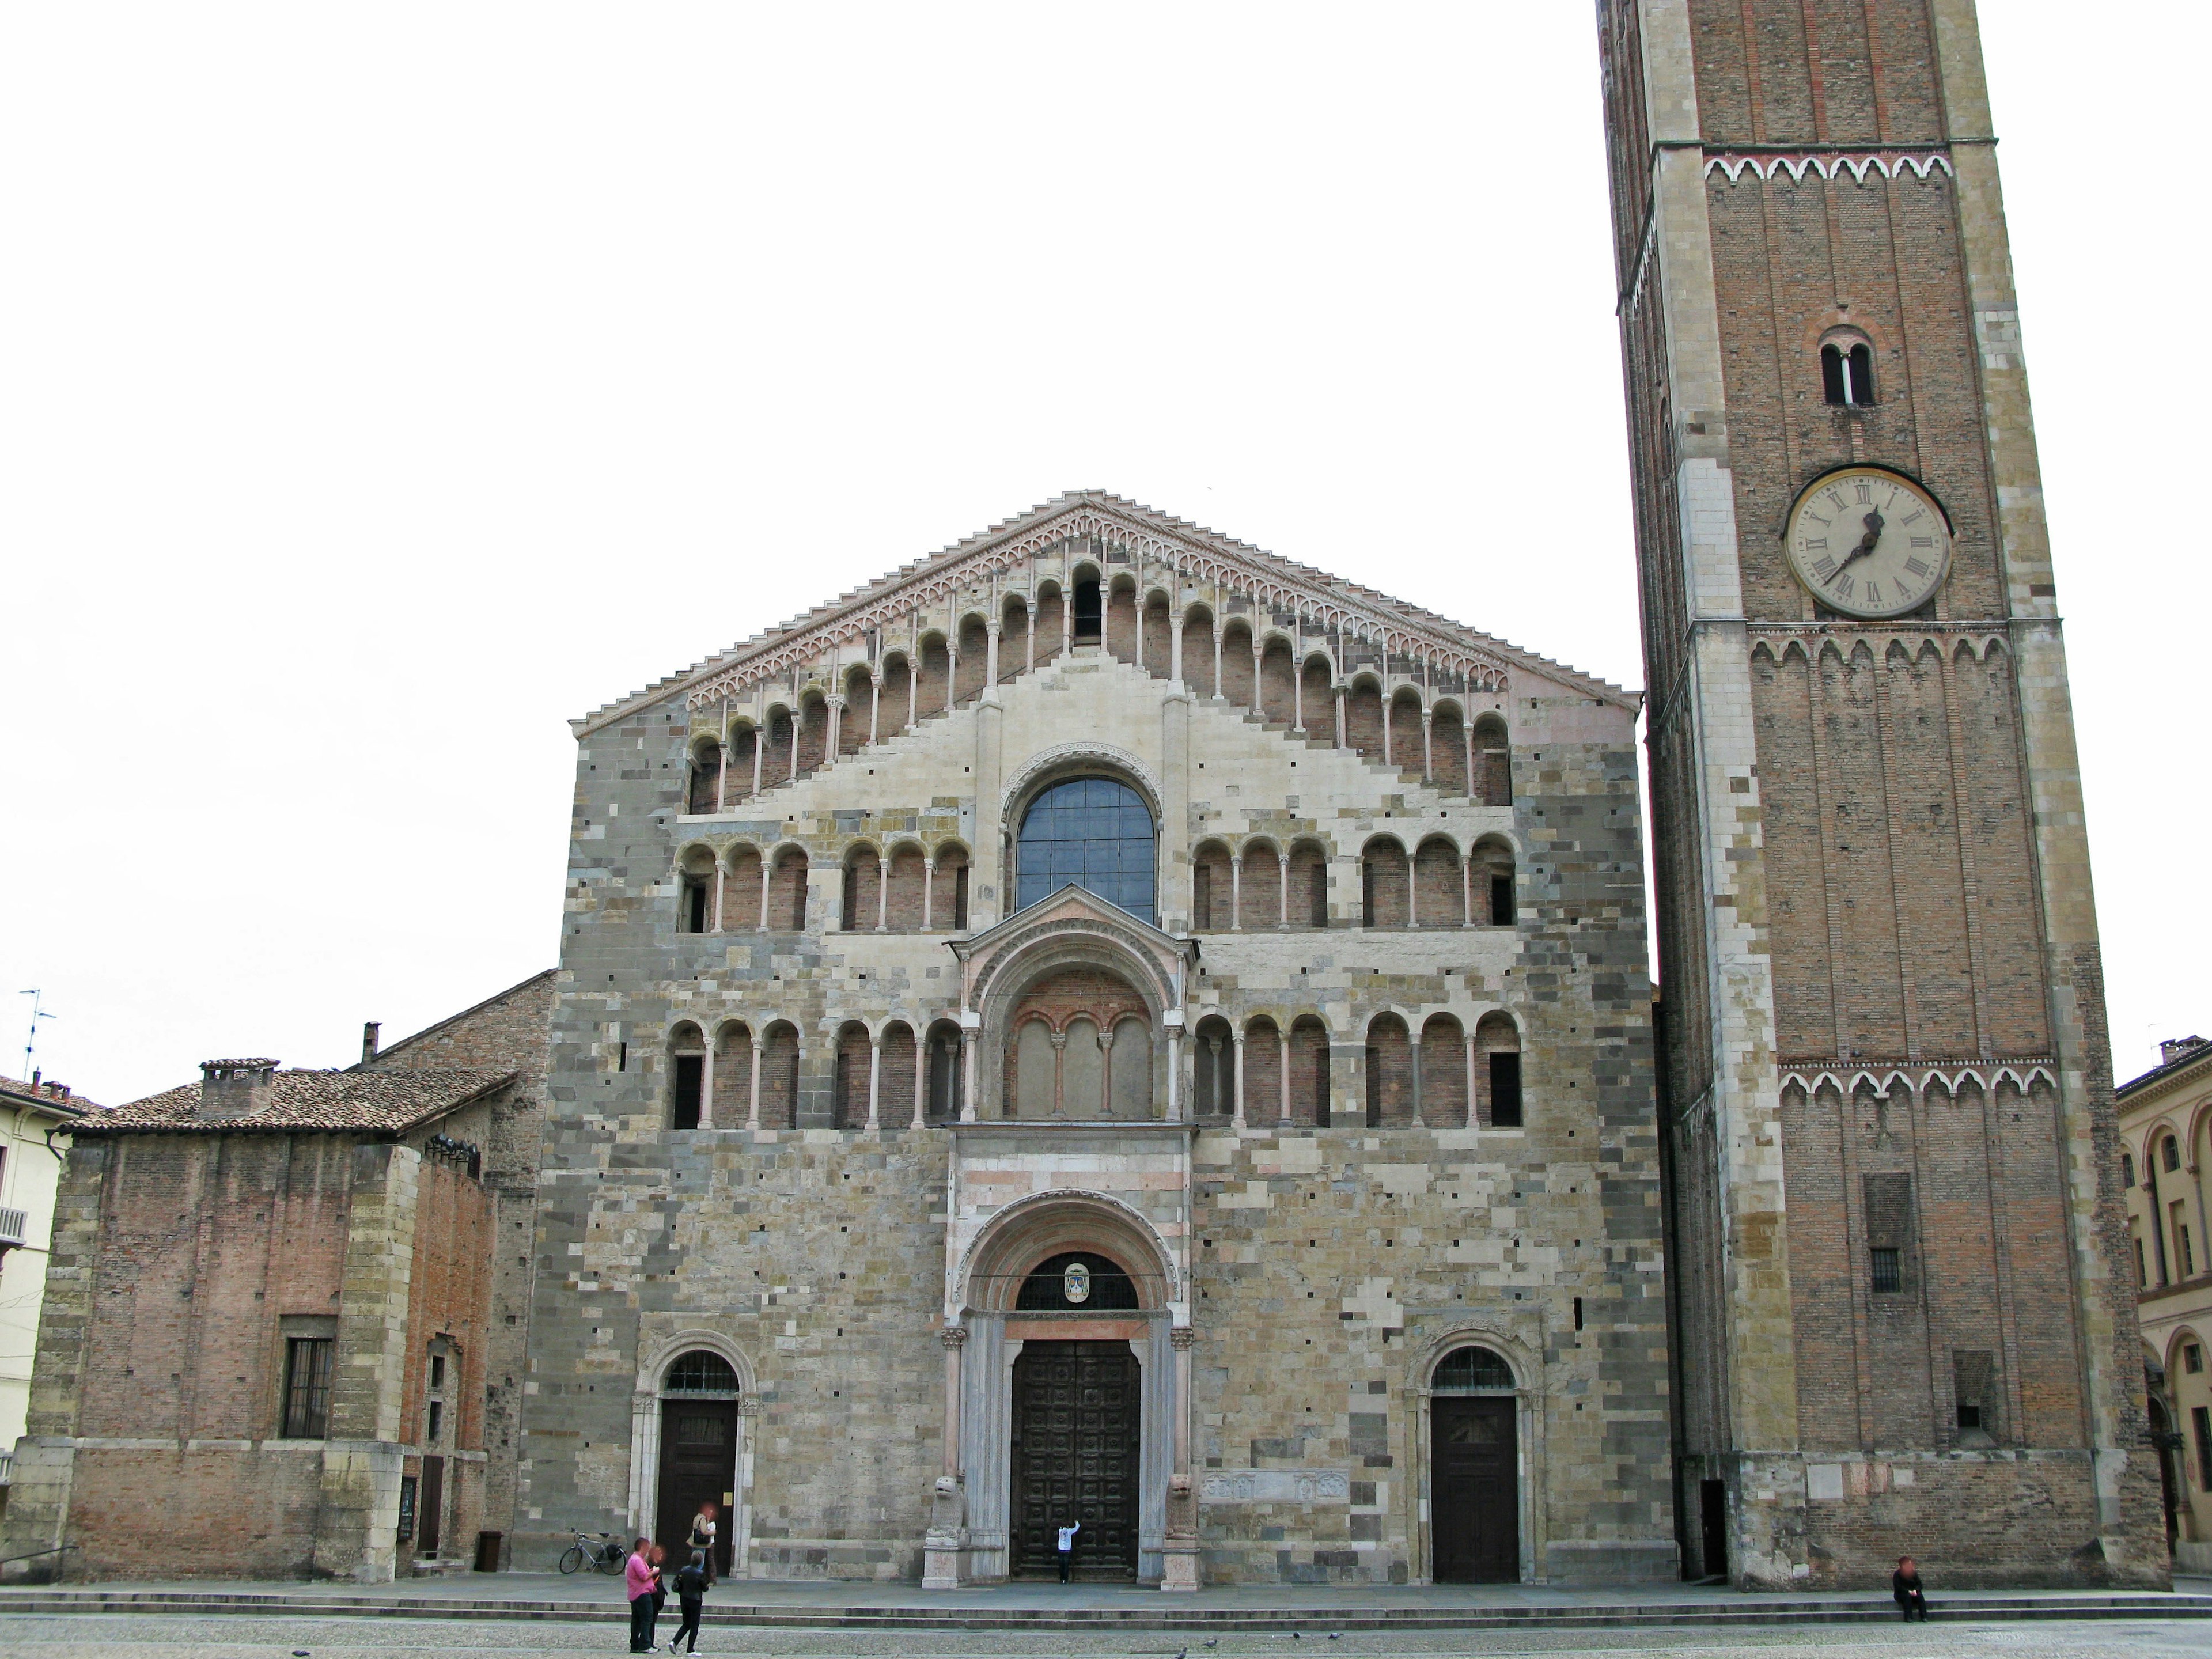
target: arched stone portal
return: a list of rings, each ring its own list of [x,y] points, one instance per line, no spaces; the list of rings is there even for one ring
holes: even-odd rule
[[[1053,1572],[1049,1529],[1073,1518],[1084,1521],[1075,1565],[1084,1577],[1161,1580],[1171,1546],[1168,1494],[1176,1475],[1188,1476],[1188,1328],[1180,1262],[1152,1221],[1123,1200],[1101,1192],[1066,1189],[1040,1192],[1001,1207],[975,1229],[951,1267],[947,1311],[947,1469],[959,1516],[949,1513],[945,1481],[927,1549],[927,1583],[933,1587]]]

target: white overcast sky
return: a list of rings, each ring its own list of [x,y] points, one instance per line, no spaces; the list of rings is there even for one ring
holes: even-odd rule
[[[365,1018],[397,1038],[555,962],[576,716],[911,558],[1069,488],[1102,487],[1368,582],[1628,685],[1641,685],[1592,3],[1028,5],[108,4],[77,0],[0,15],[0,1071],[18,1070],[30,986],[57,1014],[38,1044],[46,1073],[111,1103],[191,1079],[203,1057],[266,1053],[297,1066],[349,1063]],[[1984,17],[2080,726],[2119,1075],[2145,1068],[2156,1037],[2212,1027],[2200,859],[2208,773],[2193,729],[2208,599],[2202,371],[2186,313],[2204,252],[2197,187],[2206,9],[1984,0]]]

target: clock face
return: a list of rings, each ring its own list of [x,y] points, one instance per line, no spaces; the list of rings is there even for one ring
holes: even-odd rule
[[[1878,468],[1852,467],[1826,475],[1806,490],[1791,512],[1786,535],[1787,555],[1797,576],[1821,602],[1838,612],[1867,618],[1896,617],[1921,605],[1946,578],[1951,555],[1951,538],[1944,514],[1929,497],[1903,477]]]

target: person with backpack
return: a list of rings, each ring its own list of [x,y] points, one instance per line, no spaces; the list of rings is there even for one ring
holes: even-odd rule
[[[694,1551],[690,1562],[675,1574],[674,1585],[681,1613],[681,1623],[667,1650],[672,1656],[678,1652],[678,1644],[689,1640],[685,1653],[695,1653],[703,1605],[703,1597],[711,1583],[708,1559],[704,1552]]]
[[[703,1557],[707,1584],[712,1585],[717,1535],[718,1505],[713,1499],[707,1499],[702,1503],[692,1522],[688,1542],[690,1549]]]

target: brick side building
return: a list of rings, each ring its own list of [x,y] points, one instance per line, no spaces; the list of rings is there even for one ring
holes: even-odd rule
[[[1079,1571],[1180,1588],[1206,1582],[1614,1581],[1675,1574],[1632,696],[1413,606],[1105,495],[1062,496],[582,721],[543,1176],[516,1562],[549,1565],[574,1528],[677,1533],[705,1497],[730,1503],[729,1565],[738,1575],[987,1582],[1049,1571],[1048,1528],[1079,1517]]]
[[[2121,1206],[2101,975],[2063,646],[1975,17],[1971,0],[1885,0],[1818,8],[1791,0],[1602,0],[1599,8],[1645,635],[1670,1178],[1680,1494],[1692,1567],[1761,1585],[1876,1582],[1907,1549],[1942,1583],[2165,1581]]]
[[[528,1225],[552,980],[544,974],[346,1073],[282,1071],[270,1060],[210,1061],[201,1080],[78,1123],[63,1177],[26,1435],[19,1443],[0,1556],[75,1546],[63,1570],[94,1577],[325,1576],[384,1580],[422,1560],[467,1560],[480,1529],[502,1530],[512,1504],[512,1450],[528,1281]]]

